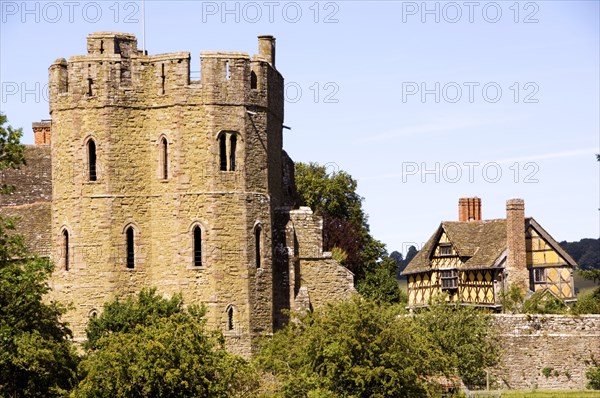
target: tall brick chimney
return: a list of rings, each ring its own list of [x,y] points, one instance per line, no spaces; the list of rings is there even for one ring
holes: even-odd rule
[[[459,198],[459,222],[477,221],[481,221],[481,199],[476,197],[471,198]]]
[[[34,141],[35,145],[51,145],[51,121],[47,120],[43,120],[40,122],[33,122],[32,127],[34,134]]]
[[[508,248],[506,270],[508,274],[508,283],[517,285],[525,294],[529,287],[529,273],[526,262],[525,220],[524,209],[524,199],[511,199],[506,202],[506,228],[507,250]]]

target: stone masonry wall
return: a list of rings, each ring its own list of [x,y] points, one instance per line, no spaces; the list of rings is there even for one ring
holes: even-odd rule
[[[185,303],[203,303],[206,307],[209,327],[222,330],[231,351],[248,357],[255,337],[272,333],[272,207],[281,201],[281,133],[283,117],[282,77],[268,61],[267,53],[250,58],[246,53],[206,52],[201,54],[201,80],[190,80],[189,71],[190,54],[185,52],[147,56],[138,51],[135,35],[101,32],[88,35],[88,54],[57,60],[50,68],[50,107],[52,118],[52,258],[57,267],[52,279],[53,298],[74,305],[67,318],[77,338],[81,338],[89,317],[101,310],[103,303],[115,297],[135,294],[143,287],[155,286],[162,295],[182,294]],[[202,266],[194,266],[193,231],[197,225],[202,231]],[[127,268],[126,230],[134,229],[135,268]],[[96,180],[90,179],[89,140],[94,142],[96,150]],[[222,169],[221,136],[227,145],[227,170]],[[69,235],[69,266],[67,270],[64,247],[64,233]],[[256,259],[256,229],[260,231],[260,265]],[[167,141],[166,179],[164,173],[163,139]],[[231,307],[233,314],[232,323],[228,311]],[[251,84],[255,75],[256,87]]]
[[[492,375],[499,383],[501,388],[510,389],[583,389],[587,382],[585,374],[590,365],[590,358],[600,359],[600,315],[590,315],[578,317],[555,315],[511,315],[499,314],[494,316],[494,323],[499,333],[499,342],[502,352],[502,364],[492,371]],[[549,373],[547,378],[543,372]]]

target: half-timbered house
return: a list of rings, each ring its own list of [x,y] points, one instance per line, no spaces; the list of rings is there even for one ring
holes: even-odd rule
[[[428,305],[435,296],[446,292],[448,300],[501,310],[501,293],[512,284],[517,285],[526,295],[543,289],[565,301],[575,300],[573,273],[576,263],[570,255],[564,251],[552,236],[533,218],[524,216],[524,201],[520,199],[507,200],[507,219],[481,220],[481,198],[460,198],[459,203],[459,221],[442,222],[431,237],[402,273],[408,279],[408,305],[413,308]]]

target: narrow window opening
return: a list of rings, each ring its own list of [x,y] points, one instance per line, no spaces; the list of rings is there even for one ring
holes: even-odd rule
[[[64,262],[64,267],[66,271],[69,271],[69,234],[67,230],[63,230],[63,242]]]
[[[101,40],[100,45],[100,53],[103,54],[104,52],[104,42],[105,41]]]
[[[89,181],[97,181],[97,165],[96,163],[97,159],[96,150],[96,146],[94,140],[90,139],[88,142],[88,163]]]
[[[220,151],[220,170],[222,171],[226,171],[227,169],[227,165],[226,144],[226,135],[222,134],[219,139]]]
[[[127,268],[132,269],[133,269],[135,265],[135,261],[134,238],[134,231],[132,227],[128,227],[126,231],[126,235],[127,257]]]
[[[226,80],[230,80],[230,74],[229,65],[229,61],[225,61],[225,76]]]
[[[227,309],[227,331],[228,329],[230,331],[234,329],[234,308],[231,306],[230,305]]]
[[[193,236],[194,258],[194,266],[198,267],[202,265],[202,234],[200,226],[196,226],[193,231]]]
[[[257,76],[255,72],[253,71],[251,71],[250,79],[251,89],[257,89]]]
[[[235,158],[236,152],[237,138],[235,134],[231,134],[230,145],[230,171],[234,171],[236,166],[236,156]]]
[[[88,78],[88,96],[93,96],[93,80],[90,78]]]
[[[166,78],[165,73],[165,68],[164,64],[160,65],[162,66],[161,78],[162,92],[163,96],[165,93],[165,82]]]
[[[539,283],[545,283],[546,281],[546,276],[545,269],[541,269],[537,268],[539,269],[534,269],[534,282]]]
[[[257,226],[255,230],[255,248],[256,264],[256,268],[260,268],[261,266],[261,227]]]
[[[161,140],[161,177],[163,179],[167,179],[168,177],[168,144],[167,139],[163,137]]]

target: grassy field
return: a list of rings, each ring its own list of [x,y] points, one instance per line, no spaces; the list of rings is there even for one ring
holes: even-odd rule
[[[586,390],[582,391],[566,390],[562,391],[539,390],[535,391],[510,391],[498,392],[501,394],[500,397],[505,398],[518,398],[522,397],[531,398],[560,398],[564,397],[569,398],[577,398],[581,397],[586,398],[600,398],[600,391],[594,391]],[[495,395],[486,395],[489,397]],[[485,395],[481,395],[481,397],[485,397]]]

